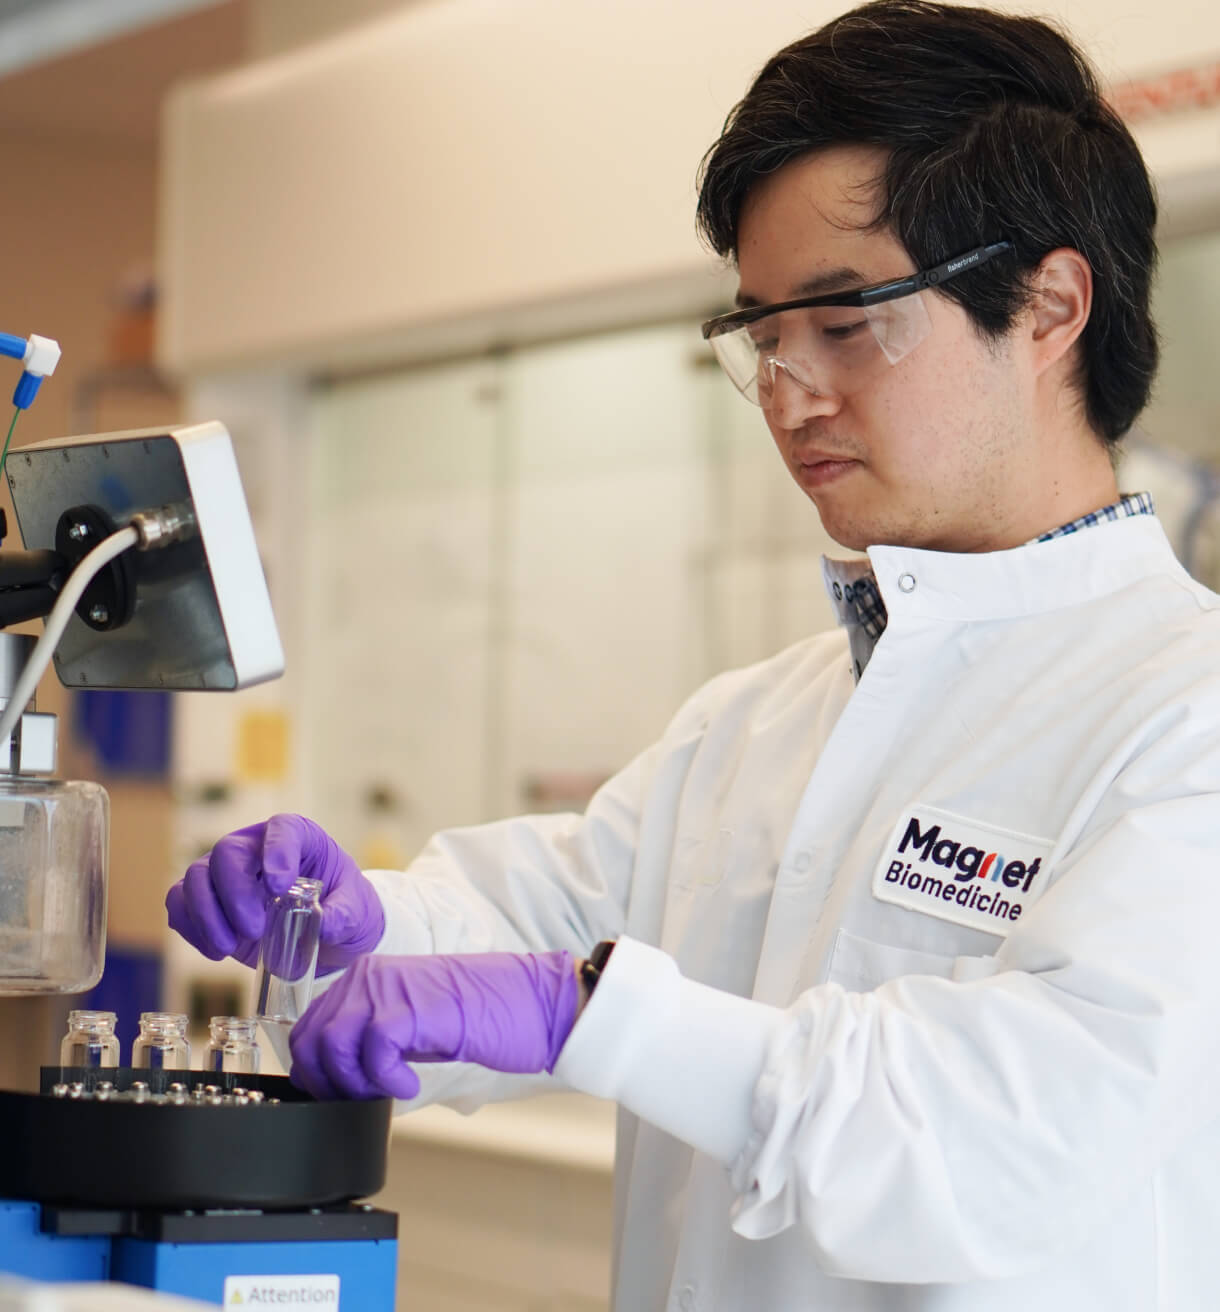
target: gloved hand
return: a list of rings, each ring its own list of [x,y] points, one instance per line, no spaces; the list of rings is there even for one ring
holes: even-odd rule
[[[339,969],[376,947],[385,929],[384,911],[374,888],[352,859],[321,827],[303,816],[281,813],[265,821],[224,836],[207,855],[194,862],[165,897],[170,926],[207,957],[217,961],[229,955],[249,966],[257,965],[260,940],[265,928],[267,901],[286,891],[298,876],[322,880],[320,900],[323,911],[318,962],[319,974]]]
[[[508,1073],[551,1071],[576,1019],[578,988],[573,958],[565,951],[537,955],[489,954],[364,957],[312,1004],[291,1031],[292,1081],[318,1098],[415,1097],[420,1080],[404,1061],[466,1061]]]

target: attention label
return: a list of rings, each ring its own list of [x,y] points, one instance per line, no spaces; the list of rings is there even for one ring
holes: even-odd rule
[[[989,825],[919,804],[901,814],[873,878],[873,894],[881,900],[1003,937],[1009,934],[1045,889],[1050,875],[1046,864],[1054,841]]]
[[[224,1308],[316,1308],[337,1309],[340,1304],[340,1277],[336,1274],[312,1275],[241,1275],[225,1277],[223,1303]]]

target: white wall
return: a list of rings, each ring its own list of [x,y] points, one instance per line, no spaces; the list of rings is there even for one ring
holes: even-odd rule
[[[718,370],[703,367],[704,347],[692,325],[660,325],[337,385],[316,395],[309,460],[313,474],[305,514],[312,551],[301,567],[308,614],[301,652],[305,695],[297,704],[307,782],[303,795],[313,815],[369,865],[368,839],[382,824],[367,802],[374,788],[396,795],[399,865],[438,828],[531,810],[580,808],[595,785],[656,739],[685,697],[715,672],[760,658],[834,621],[819,580],[818,555],[832,548],[811,507],[776,455],[757,409],[743,402]]]
[[[692,221],[697,163],[756,69],[771,52],[846,6],[831,0],[773,0],[764,6],[711,0],[437,0],[181,91],[170,104],[165,132],[160,263],[165,295],[160,354],[175,369],[197,372],[247,361],[288,360],[325,366],[356,360],[407,359],[681,311],[693,314],[722,297],[714,264],[696,242]],[[1220,46],[1220,7],[1207,0],[1165,0],[1153,20],[1141,0],[1062,0],[1044,8],[1062,14],[1111,79],[1183,63]],[[1144,134],[1151,164],[1165,175],[1220,165],[1220,112],[1153,124]]]

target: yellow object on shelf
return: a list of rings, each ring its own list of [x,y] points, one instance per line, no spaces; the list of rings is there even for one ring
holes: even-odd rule
[[[236,773],[239,781],[245,783],[272,783],[282,781],[288,773],[289,718],[284,711],[276,709],[262,709],[245,712],[238,721],[236,739]]]

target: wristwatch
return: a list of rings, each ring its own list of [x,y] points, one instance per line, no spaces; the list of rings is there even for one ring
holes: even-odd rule
[[[588,996],[591,996],[607,964],[615,946],[615,940],[603,940],[595,945],[586,959],[582,961],[580,968],[580,977]]]

